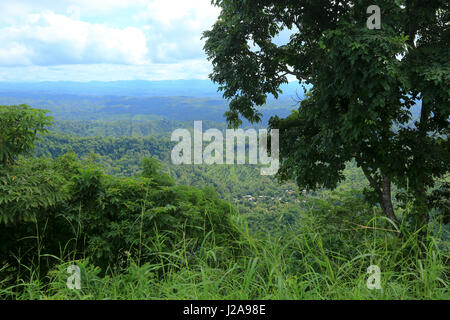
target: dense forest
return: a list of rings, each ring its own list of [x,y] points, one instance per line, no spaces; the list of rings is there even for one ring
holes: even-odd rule
[[[450,54],[449,1],[379,0],[343,1],[315,0],[212,0],[204,10],[216,14],[208,29],[190,33],[200,20],[193,8],[183,6],[192,18],[184,29],[166,35],[182,34],[170,42],[144,34],[172,30],[165,19],[157,28],[137,22],[153,12],[151,5],[133,18],[132,27],[122,28],[129,13],[124,7],[113,29],[106,24],[91,24],[70,7],[71,17],[51,13],[29,14],[29,26],[0,27],[0,38],[9,41],[36,28],[37,33],[12,43],[0,55],[9,58],[0,76],[17,80],[0,83],[0,300],[106,299],[193,300],[414,299],[449,300],[450,266]],[[116,79],[120,70],[120,80],[150,73],[147,78],[178,79],[186,75],[207,80],[121,81],[88,81],[95,72],[100,79]],[[63,21],[83,30],[77,35],[44,31]],[[70,75],[84,82],[42,81],[36,70],[44,70],[42,77],[66,79]],[[262,174],[269,163],[260,159],[272,159],[277,169],[273,176]],[[222,140],[232,129],[259,129],[240,132],[245,136]],[[36,71],[35,82],[17,82],[19,75],[28,78]],[[194,47],[203,44],[196,61]],[[206,135],[193,122],[201,121]],[[184,23],[187,12],[174,21]],[[258,164],[248,164],[254,155]],[[178,164],[174,157],[188,159]],[[169,14],[170,5],[160,10]]]
[[[449,228],[438,219],[432,219],[427,236],[404,229],[392,229],[381,210],[367,195],[368,185],[361,170],[350,161],[345,170],[346,180],[333,191],[323,189],[315,191],[299,190],[294,181],[279,183],[275,177],[261,176],[256,165],[172,165],[169,160],[172,143],[166,136],[174,125],[167,121],[53,122],[42,111],[24,106],[2,106],[2,128],[19,118],[28,120],[7,133],[17,135],[12,154],[2,154],[3,164],[0,176],[1,240],[1,294],[3,298],[26,299],[94,298],[133,299],[211,299],[400,298],[448,298]],[[374,263],[383,269],[382,290],[370,290],[366,287],[367,267]],[[82,290],[71,290],[66,286],[67,268],[74,263],[82,269]],[[189,123],[175,123],[188,127]],[[406,213],[410,208],[399,209]]]

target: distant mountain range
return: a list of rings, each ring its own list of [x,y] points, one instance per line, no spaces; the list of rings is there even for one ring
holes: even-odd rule
[[[26,104],[38,108],[43,108],[51,111],[54,118],[60,120],[172,120],[179,121],[194,120],[225,121],[224,113],[228,110],[228,103],[223,98],[216,85],[208,80],[172,80],[170,81],[125,81],[103,82],[34,82],[22,83],[0,82],[0,104],[8,105],[17,104]],[[267,123],[268,119],[276,114],[282,117],[287,116],[291,109],[298,107],[297,101],[305,95],[302,87],[297,83],[292,82],[282,86],[283,93],[277,100],[270,96],[266,105],[262,107],[263,123]]]
[[[53,117],[58,120],[160,120],[183,121],[199,120],[221,122],[225,121],[224,113],[228,110],[228,102],[223,99],[215,84],[208,80],[173,80],[169,81],[125,81],[103,82],[42,82],[14,83],[0,82],[0,105],[26,104],[38,108],[43,108],[51,111]],[[297,81],[282,85],[283,94],[277,99],[269,97],[266,104],[259,109],[263,113],[262,122],[263,126],[273,116],[285,117],[290,114],[291,110],[298,108],[298,101],[304,98],[304,92],[302,87]],[[420,112],[420,102],[411,110],[416,120]],[[250,124],[244,120],[244,125]]]
[[[152,81],[137,80],[133,81],[124,81],[102,82],[95,81],[91,82],[25,82],[21,83],[7,82],[0,82],[0,94],[12,93],[57,94],[83,95],[98,96],[121,96],[144,97],[163,97],[174,96],[216,98],[221,98],[222,94],[217,91],[218,86],[209,80],[180,80]],[[297,95],[303,95],[303,90],[297,81],[282,85],[283,97],[294,97]]]

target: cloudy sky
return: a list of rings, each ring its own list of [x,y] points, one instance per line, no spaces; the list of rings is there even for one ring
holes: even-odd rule
[[[212,69],[203,52],[203,43],[200,39],[202,31],[210,28],[219,14],[219,9],[212,6],[210,0],[0,0],[0,81],[88,81],[97,80],[104,81],[137,79],[154,80],[181,79],[206,79]]]

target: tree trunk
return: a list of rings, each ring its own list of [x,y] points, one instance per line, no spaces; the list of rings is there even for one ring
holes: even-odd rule
[[[429,209],[427,203],[427,199],[424,173],[420,172],[418,174],[418,183],[417,188],[415,192],[416,196],[416,202],[418,205],[419,210],[424,210],[423,220],[425,225],[427,225],[429,221]],[[426,144],[427,132],[428,125],[430,114],[427,102],[422,96],[422,103],[420,117],[420,122],[418,126],[418,137],[419,145],[422,146]],[[417,165],[419,167],[425,167],[426,163],[425,156],[418,151],[416,159]]]
[[[399,223],[396,217],[392,202],[391,187],[391,182],[389,178],[381,171],[381,183],[378,183],[369,171],[368,169],[363,167],[362,169],[364,173],[370,184],[378,196],[379,202],[383,211],[385,215],[397,225]]]
[[[381,199],[382,207],[384,212],[388,218],[392,220],[395,224],[398,224],[398,221],[395,215],[394,209],[392,203],[391,186],[391,182],[389,178],[383,173],[382,174],[382,180]]]

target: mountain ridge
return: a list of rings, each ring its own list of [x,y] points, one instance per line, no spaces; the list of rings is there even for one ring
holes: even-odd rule
[[[121,80],[108,82],[100,81],[79,82],[69,81],[54,81],[32,82],[0,82],[0,94],[9,93],[28,93],[63,94],[87,95],[102,96],[108,95],[119,96],[178,96],[195,97],[222,98],[222,93],[218,91],[218,86],[209,80],[164,80],[158,81],[136,80]],[[294,97],[298,94],[302,94],[303,90],[298,82],[292,82],[282,85],[283,94],[281,96],[290,95]]]

